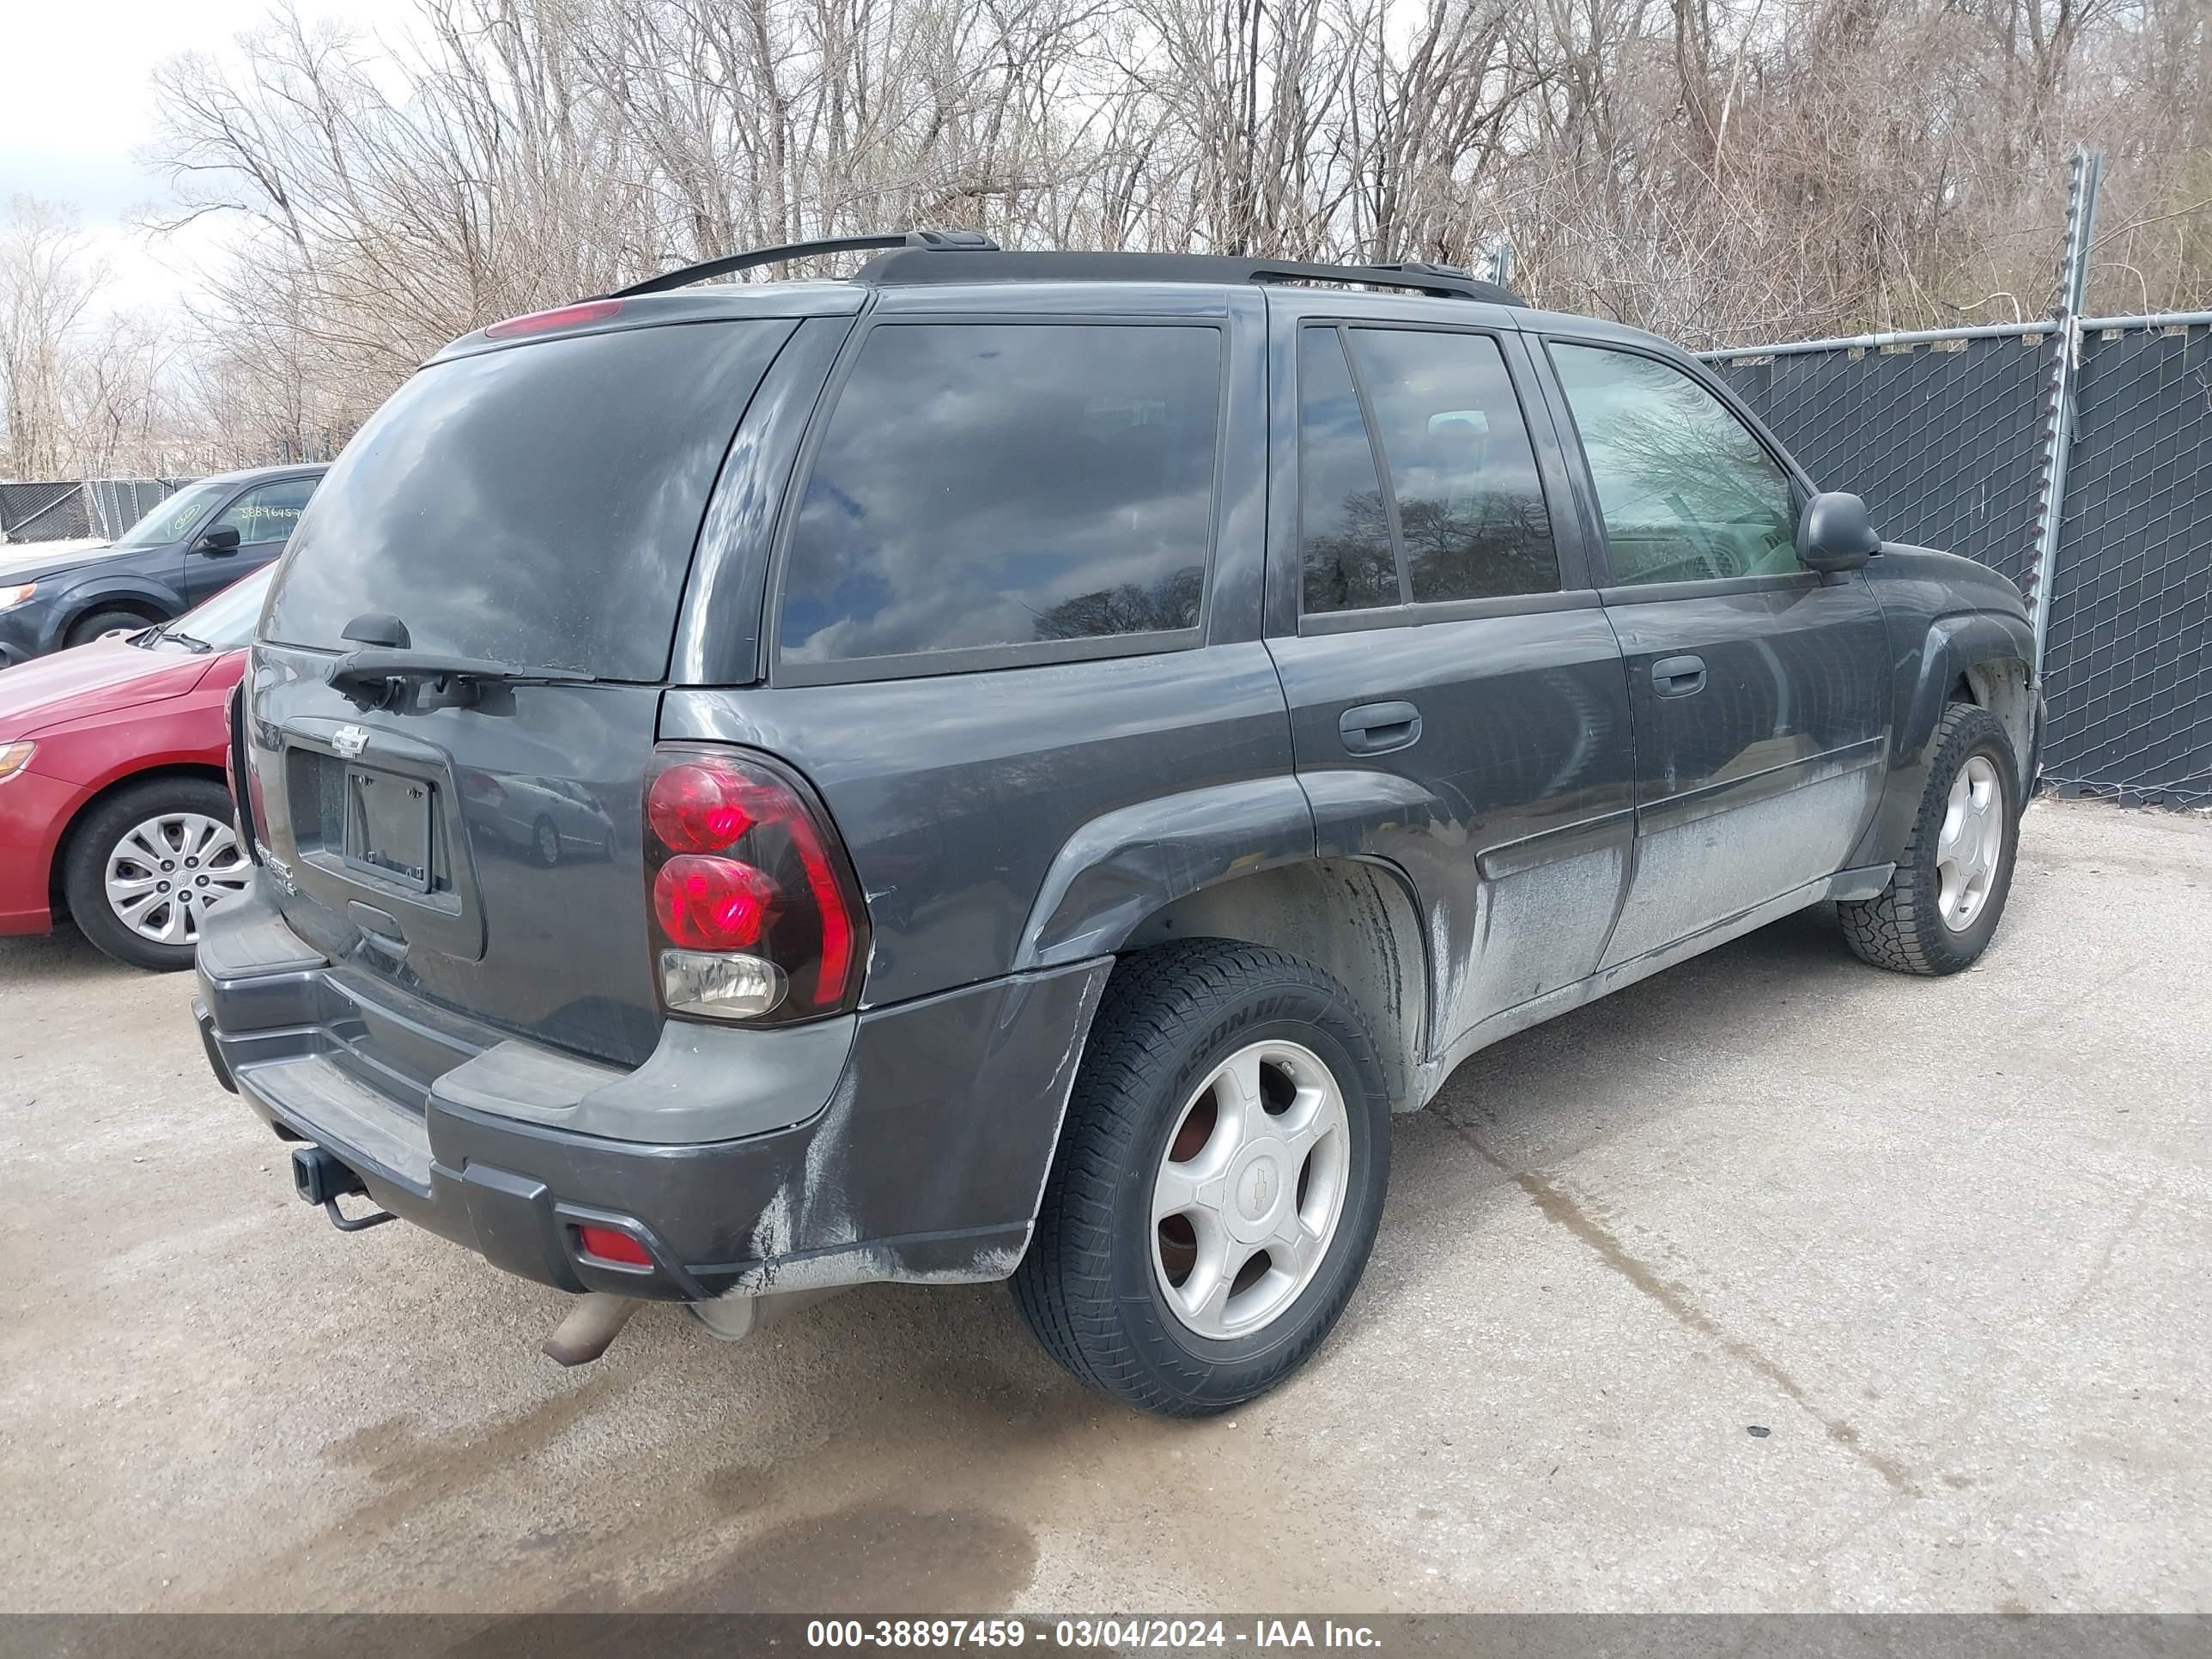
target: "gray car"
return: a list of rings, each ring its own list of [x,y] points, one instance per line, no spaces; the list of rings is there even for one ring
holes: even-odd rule
[[[1218,1412],[1280,1382],[1322,1343],[1358,1282],[1384,1202],[1393,1112],[1418,1109],[1482,1047],[1808,905],[1834,901],[1848,946],[1883,968],[1942,975],[1979,958],[2002,917],[2040,724],[2027,611],[2009,582],[1961,557],[1878,540],[1856,496],[1823,493],[1725,388],[1674,345],[1617,324],[1534,310],[1454,270],[999,251],[971,234],[921,233],[828,245],[884,248],[852,281],[691,285],[794,250],[733,258],[460,338],[403,386],[347,448],[304,516],[264,617],[232,732],[253,889],[204,924],[197,1012],[216,1075],[292,1143],[297,1190],[349,1230],[399,1216],[580,1299],[549,1351],[589,1358],[642,1302],[682,1302],[724,1336],[846,1285],[1008,1279],[1037,1339],[1074,1376],[1145,1409]]]
[[[107,635],[172,620],[277,557],[326,468],[318,464],[246,470],[200,479],[167,498],[111,543],[56,550],[33,544],[0,547],[0,668]]]

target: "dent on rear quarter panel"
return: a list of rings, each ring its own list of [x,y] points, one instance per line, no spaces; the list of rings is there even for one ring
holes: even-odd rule
[[[862,1019],[852,1062],[823,1115],[809,1126],[803,1154],[787,1164],[750,1229],[733,1284],[743,1294],[818,1288],[888,1279],[908,1282],[969,1282],[1006,1278],[1018,1262],[1041,1199],[1071,1088],[1112,962],[1101,959],[929,999]]]

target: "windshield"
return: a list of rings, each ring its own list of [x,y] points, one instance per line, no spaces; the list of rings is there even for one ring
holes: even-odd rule
[[[276,567],[272,564],[246,576],[168,625],[164,632],[204,641],[219,652],[240,648],[251,643]]]
[[[178,539],[232,487],[227,483],[207,482],[194,485],[165,500],[125,532],[112,544],[117,547],[155,546]]]

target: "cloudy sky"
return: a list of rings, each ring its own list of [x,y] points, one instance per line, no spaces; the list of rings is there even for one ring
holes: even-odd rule
[[[185,50],[228,55],[234,38],[269,16],[271,0],[26,0],[10,7],[0,38],[8,67],[0,93],[0,200],[21,192],[73,204],[116,275],[106,302],[126,307],[173,303],[189,296],[196,269],[218,250],[223,228],[206,222],[176,238],[151,238],[131,226],[136,210],[167,200],[163,181],[135,155],[155,137],[157,112],[151,73],[161,61]],[[301,11],[309,16],[333,16],[388,36],[404,24],[409,0],[301,0]]]

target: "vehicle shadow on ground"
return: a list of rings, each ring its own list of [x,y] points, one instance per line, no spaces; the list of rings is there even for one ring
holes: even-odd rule
[[[113,960],[99,951],[73,926],[64,923],[46,935],[0,938],[0,989],[13,982],[37,981],[44,984],[109,980],[143,981],[162,977]],[[174,975],[179,984],[188,982],[189,975]]]
[[[1879,974],[1851,955],[1828,907],[1814,907],[1480,1050],[1457,1066],[1425,1109],[1395,1120],[1391,1187],[1374,1262],[1347,1317],[1346,1330],[1389,1316],[1394,1304],[1434,1273],[1455,1271],[1422,1245],[1445,1212],[1462,1231],[1479,1231],[1486,1207],[1513,1208],[1534,1200],[1523,1153],[1532,1144],[1564,1152],[1633,1130],[1675,1109],[1678,1094],[1703,1087],[1700,1071],[1684,1059],[1735,1047],[1787,1046],[1791,1021]],[[1639,1079],[1632,1096],[1609,1086],[1621,1077]]]

